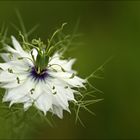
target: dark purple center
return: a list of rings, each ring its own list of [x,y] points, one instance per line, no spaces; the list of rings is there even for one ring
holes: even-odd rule
[[[33,79],[36,81],[46,81],[44,80],[48,77],[47,68],[46,70],[42,70],[39,74],[36,69],[36,68],[33,67],[30,72],[30,75],[32,78]]]

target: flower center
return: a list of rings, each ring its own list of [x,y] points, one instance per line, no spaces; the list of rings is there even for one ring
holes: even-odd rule
[[[45,81],[45,80],[48,76],[47,69],[43,70],[39,72],[38,72],[37,68],[33,67],[32,68],[30,72],[30,75],[32,78],[33,79],[36,81],[36,80],[39,81],[40,80],[41,81]]]

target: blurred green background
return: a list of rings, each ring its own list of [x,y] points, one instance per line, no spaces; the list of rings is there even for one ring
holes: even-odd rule
[[[80,19],[80,25],[79,23],[78,33],[82,33],[84,35],[79,40],[84,44],[75,47],[75,50],[71,51],[70,55],[77,58],[77,61],[74,67],[82,77],[85,77],[95,70],[111,56],[113,56],[113,58],[110,62],[106,64],[104,71],[104,80],[94,79],[91,81],[96,87],[104,92],[104,94],[98,93],[96,97],[104,98],[104,101],[97,103],[91,107],[96,114],[96,116],[92,116],[86,112],[81,112],[81,118],[85,121],[86,128],[84,128],[80,125],[74,123],[74,116],[65,113],[63,121],[55,117],[56,126],[52,128],[46,124],[41,122],[40,118],[32,123],[28,128],[23,130],[16,126],[9,127],[12,123],[12,119],[7,122],[0,118],[0,139],[5,138],[12,138],[17,137],[8,132],[13,130],[12,128],[17,127],[17,132],[20,135],[24,130],[23,138],[43,139],[129,139],[140,139],[140,72],[140,2],[136,1],[111,2],[100,1],[102,2],[86,1],[77,1],[42,1],[20,2],[0,2],[0,26],[4,22],[8,25],[9,29],[8,35],[12,34],[17,35],[10,25],[11,22],[17,24],[18,24],[17,18],[15,13],[15,9],[19,10],[28,29],[39,22],[40,26],[33,36],[40,37],[44,40],[63,22],[67,22],[66,32],[72,32],[77,20]],[[0,114],[3,114],[2,110]],[[31,113],[30,117],[32,117]]]

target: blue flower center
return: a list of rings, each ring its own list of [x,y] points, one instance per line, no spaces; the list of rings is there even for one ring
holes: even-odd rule
[[[33,79],[36,81],[45,81],[45,79],[49,76],[47,72],[47,69],[43,70],[38,73],[38,72],[37,68],[33,67],[32,66],[30,73],[30,75],[32,78]]]

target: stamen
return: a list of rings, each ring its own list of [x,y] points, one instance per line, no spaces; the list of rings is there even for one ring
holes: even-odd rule
[[[36,80],[39,81],[45,81],[48,76],[49,76],[47,72],[47,69],[40,71],[41,70],[37,71],[39,70],[37,69],[34,67],[33,67],[30,72],[30,75],[32,78],[33,79],[36,81]]]
[[[8,72],[11,73],[13,73],[13,70],[9,68],[8,67]]]
[[[32,95],[35,90],[33,87],[30,91],[30,92]]]
[[[53,86],[53,91],[55,88],[55,86]]]
[[[66,89],[69,87],[67,86],[63,87]]]
[[[70,79],[74,78],[75,74],[74,73],[68,78]]]
[[[57,92],[53,92],[54,95],[58,93]]]
[[[16,79],[17,79],[17,83],[20,84],[20,80],[18,76]]]
[[[63,72],[67,72],[66,71],[61,65],[57,64],[52,64],[47,67],[49,67],[53,68],[51,67],[55,65],[60,67]]]

